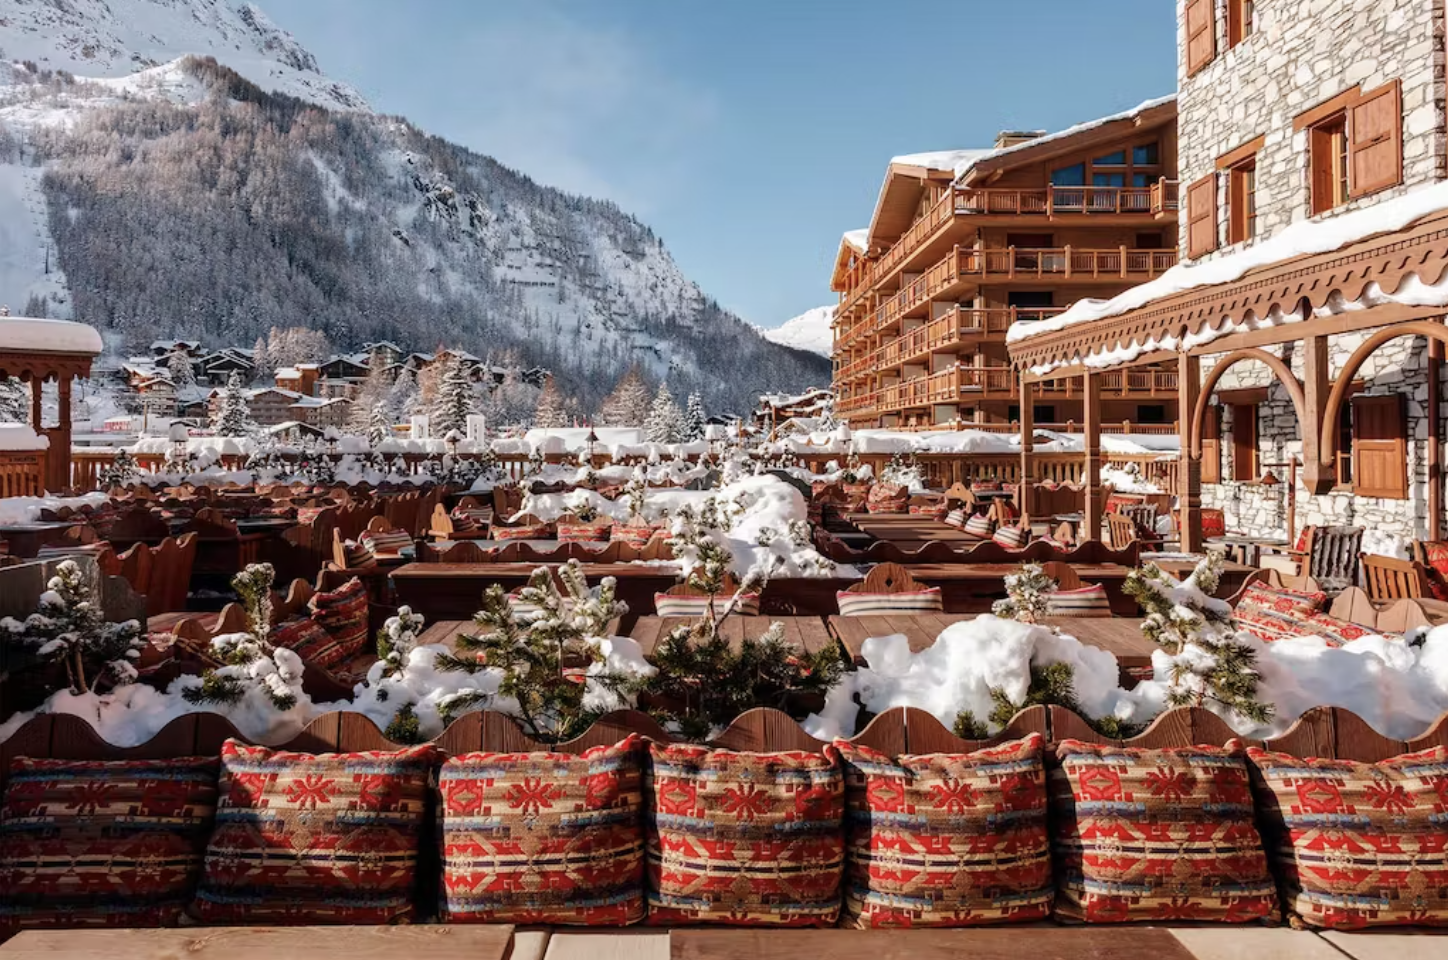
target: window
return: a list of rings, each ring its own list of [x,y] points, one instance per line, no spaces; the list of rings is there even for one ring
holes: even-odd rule
[[[1052,405],[1033,405],[1033,424],[1056,424],[1056,408]],[[1007,420],[1012,423],[1019,422],[1021,409],[1018,404],[1010,404],[1007,410]]]
[[[1186,10],[1186,33],[1187,37],[1186,50],[1187,72],[1189,76],[1198,72],[1214,61],[1216,54],[1216,33],[1215,0],[1188,0]]]
[[[1092,185],[1099,187],[1114,187],[1119,188],[1125,186],[1126,175],[1123,173],[1093,173],[1092,180]]]
[[[1135,239],[1135,244],[1134,249],[1141,250],[1159,250],[1166,249],[1165,239],[1161,233],[1137,233]]]
[[[1255,26],[1255,0],[1228,0],[1227,44],[1229,49],[1241,43],[1253,34]]]
[[[1310,132],[1311,210],[1314,216],[1346,204],[1349,198],[1347,121],[1345,112],[1337,114],[1312,128]]]
[[[1354,496],[1393,499],[1407,499],[1407,440],[1405,398],[1401,395],[1380,397],[1357,397],[1352,402],[1352,474]]]
[[[1095,166],[1125,166],[1127,162],[1126,157],[1126,152],[1123,150],[1105,156],[1099,157],[1092,161]]]
[[[1164,405],[1157,404],[1153,405],[1137,405],[1136,422],[1140,424],[1164,424],[1168,422]]]
[[[1229,233],[1228,242],[1232,244],[1241,243],[1257,237],[1257,196],[1256,192],[1257,166],[1255,156],[1229,169]]]
[[[1298,117],[1293,129],[1308,132],[1308,176],[1310,209],[1313,216],[1341,207],[1350,200],[1396,186],[1402,182],[1402,102],[1400,81],[1393,82],[1365,93],[1354,88]]]
[[[1137,188],[1146,188],[1151,186],[1159,179],[1158,175],[1146,173],[1139,172],[1132,174],[1132,185]]]
[[[1133,164],[1139,166],[1155,166],[1160,164],[1160,149],[1158,143],[1152,143],[1137,146],[1133,148]]]
[[[1353,432],[1352,403],[1347,403],[1340,408],[1338,419],[1338,444],[1336,460],[1336,471],[1337,485],[1351,487],[1353,477],[1352,468]]]
[[[1054,170],[1051,175],[1051,184],[1057,186],[1084,186],[1086,182],[1086,166],[1083,162],[1071,166]]]
[[[1257,414],[1258,408],[1256,404],[1232,404],[1231,408],[1232,412],[1232,439],[1233,445],[1232,480],[1242,482],[1254,481],[1259,477],[1257,441]]]

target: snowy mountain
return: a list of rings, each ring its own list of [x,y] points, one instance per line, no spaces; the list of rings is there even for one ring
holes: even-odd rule
[[[284,93],[334,109],[367,110],[369,106],[356,89],[322,75],[315,57],[253,4],[236,0],[0,0],[0,60],[29,61],[42,70],[63,71],[90,78],[119,78],[190,55],[214,57],[267,91]]]
[[[770,341],[781,345],[829,357],[832,351],[833,337],[831,326],[836,308],[832,305],[813,309],[773,329],[761,328],[761,334]]]
[[[132,347],[159,337],[204,336],[210,346],[248,345],[271,327],[304,324],[324,331],[339,348],[385,338],[426,351],[445,344],[554,371],[565,389],[591,406],[634,364],[681,395],[699,389],[712,411],[745,410],[765,390],[798,389],[828,378],[828,365],[812,354],[774,344],[711,300],[685,276],[650,229],[614,205],[546,188],[495,161],[422,132],[403,119],[374,115],[357,99],[327,93],[346,89],[315,72],[316,61],[254,8],[216,0],[0,0],[0,49],[21,59],[0,63],[0,299],[26,312],[81,319],[115,331]],[[162,52],[204,41],[217,59],[188,57],[133,71]],[[60,63],[98,66],[89,79],[54,70]]]

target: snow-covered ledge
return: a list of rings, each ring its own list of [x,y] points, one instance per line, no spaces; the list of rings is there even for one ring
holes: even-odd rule
[[[98,331],[89,325],[68,321],[6,316],[0,313],[0,352],[20,354],[73,354],[96,356],[102,352],[103,344]]]
[[[28,452],[43,451],[49,449],[49,439],[36,433],[33,428],[25,424],[0,422],[0,453],[15,452]]]

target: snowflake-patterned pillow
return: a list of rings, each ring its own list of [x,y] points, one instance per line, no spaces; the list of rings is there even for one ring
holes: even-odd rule
[[[431,743],[398,751],[316,755],[272,750],[229,740],[223,745],[219,804],[200,886],[188,911],[194,919],[213,925],[284,924],[387,924],[412,920],[420,835],[436,749]]]

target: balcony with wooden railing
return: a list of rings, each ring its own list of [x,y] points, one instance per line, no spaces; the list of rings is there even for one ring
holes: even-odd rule
[[[977,277],[983,280],[1013,281],[1039,279],[1057,279],[1078,282],[1106,281],[1111,282],[1141,282],[1155,278],[1176,265],[1179,254],[1174,250],[1140,250],[1123,247],[1111,249],[1082,249],[1067,246],[1059,248],[1015,248],[958,250],[954,253],[959,277]]]
[[[1088,222],[1094,217],[1098,223],[1108,217],[1159,218],[1176,213],[1180,207],[1180,182],[1163,178],[1148,187],[1050,186],[1029,189],[955,188],[933,205],[880,258],[859,261],[847,277],[848,291],[841,299],[841,311],[847,311],[876,286],[939,235],[943,228],[957,220],[984,217],[1040,217],[1050,221],[1079,218]]]
[[[1032,322],[1060,314],[1066,308],[974,308],[959,307],[927,325],[925,352],[938,352],[951,349],[964,344],[986,340],[1003,340],[1010,327],[1018,321]]]

